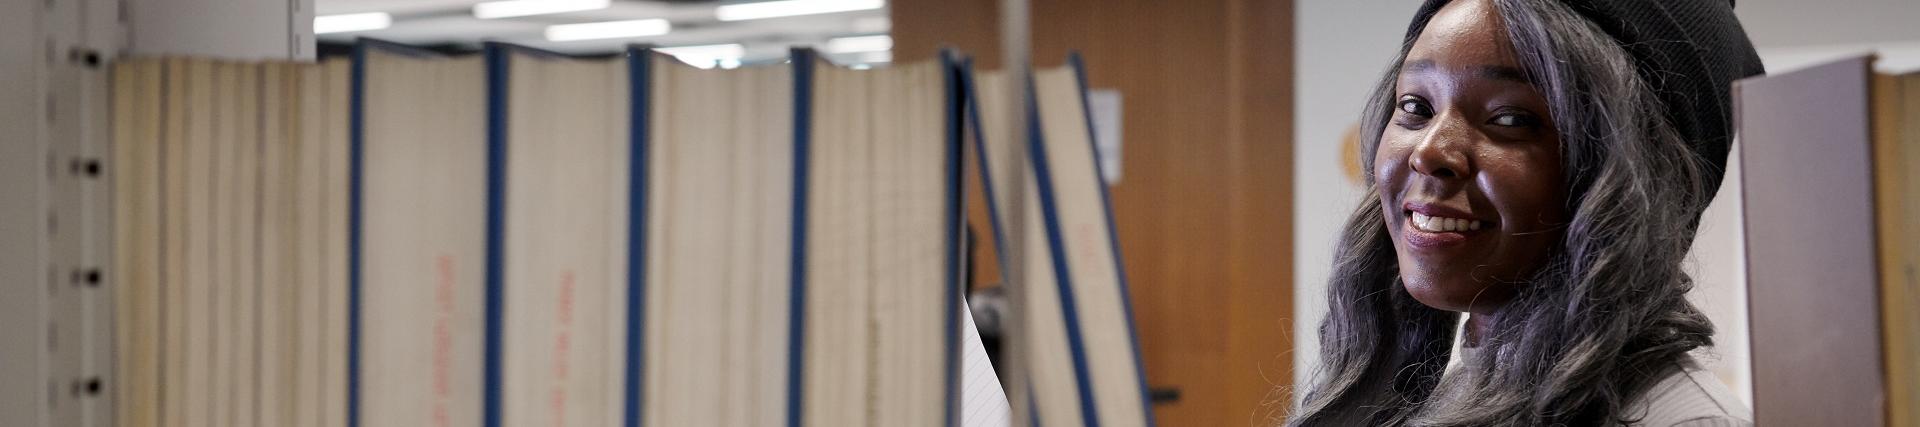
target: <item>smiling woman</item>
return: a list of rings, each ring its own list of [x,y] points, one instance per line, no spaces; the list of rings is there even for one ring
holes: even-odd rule
[[[1497,12],[1490,3],[1475,1],[1448,6],[1428,26],[1435,31],[1415,42],[1399,74],[1394,114],[1376,143],[1373,172],[1407,289],[1416,299],[1431,307],[1451,311],[1488,313],[1511,298],[1518,283],[1547,257],[1567,218],[1559,143],[1544,96],[1524,76]]]
[[[1721,0],[1427,0],[1408,30],[1401,52],[1376,89],[1360,126],[1369,197],[1348,219],[1328,289],[1330,312],[1320,331],[1323,363],[1289,425],[1744,425],[1751,416],[1715,379],[1702,373],[1687,351],[1712,344],[1713,325],[1684,298],[1693,283],[1680,268],[1703,210],[1719,184],[1730,141],[1729,82],[1763,71],[1728,2]],[[1468,314],[1456,368],[1448,369],[1458,318]]]

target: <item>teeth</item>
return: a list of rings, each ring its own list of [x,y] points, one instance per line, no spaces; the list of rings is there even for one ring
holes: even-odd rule
[[[1456,218],[1436,217],[1416,212],[1411,213],[1411,219],[1416,228],[1431,232],[1448,232],[1478,230],[1485,225],[1483,221]]]

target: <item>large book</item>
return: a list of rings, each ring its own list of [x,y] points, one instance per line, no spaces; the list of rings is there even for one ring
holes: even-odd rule
[[[299,333],[294,319],[293,266],[296,261],[294,240],[297,230],[293,199],[298,193],[294,164],[298,140],[294,137],[297,109],[289,100],[295,99],[298,81],[296,64],[268,63],[260,68],[259,123],[260,128],[257,225],[258,229],[256,323],[257,352],[254,356],[257,374],[252,423],[264,425],[290,425],[292,401],[289,397],[293,367],[292,341]]]
[[[794,73],[792,66],[761,66],[727,70],[702,70],[650,50],[636,49],[629,56],[635,80],[634,96],[637,149],[645,167],[632,186],[636,199],[633,241],[639,265],[635,275],[634,368],[634,425],[776,425],[787,422],[790,399],[789,328],[795,204]]]
[[[116,264],[105,276],[115,281],[116,341],[115,425],[132,426],[268,425],[345,426],[346,287],[346,62],[315,64],[219,61],[193,58],[137,58],[115,64],[113,92],[114,146],[108,174],[113,177]]]
[[[259,152],[259,64],[221,63],[223,78],[217,78],[219,94],[216,124],[218,149],[215,181],[217,209],[215,223],[217,234],[213,290],[214,362],[212,370],[214,391],[211,426],[235,426],[252,424],[253,397],[258,394],[251,387],[256,366],[254,334],[257,281],[255,274],[258,250],[256,238]]]
[[[189,75],[196,71],[205,72],[205,68],[185,59],[167,59],[164,68],[165,92],[160,113],[164,118],[161,141],[162,159],[161,218],[163,230],[160,237],[161,277],[159,302],[161,333],[161,372],[157,374],[161,389],[155,396],[160,424],[169,426],[183,425],[187,410],[187,368],[188,364],[186,312],[192,309],[188,304],[188,270],[191,259],[187,239],[189,233],[187,183],[190,153],[204,154],[188,148],[199,143],[188,140],[188,125],[195,113],[189,108],[192,89],[205,90],[203,86],[191,85]]]
[[[212,220],[216,215],[216,195],[215,168],[218,143],[213,122],[218,113],[217,103],[219,64],[210,61],[196,60],[188,62],[186,108],[182,112],[185,117],[184,157],[182,164],[182,203],[177,212],[184,222],[181,240],[185,242],[185,250],[180,254],[182,276],[180,301],[169,304],[180,312],[177,324],[183,337],[177,341],[184,367],[176,378],[184,390],[175,396],[182,404],[174,413],[178,425],[207,425],[212,423],[213,336],[211,314],[214,309],[212,289],[216,267],[214,246],[221,234]]]
[[[974,72],[970,81],[979,149],[999,254],[1021,257],[1023,276],[1005,278],[1019,283],[1025,302],[1023,343],[1034,421],[1046,425],[1129,426],[1153,424],[1130,311],[1131,306],[1104,183],[1100,180],[1085,96],[1084,72],[1076,56],[1066,66],[1034,70],[1029,81],[1016,81],[1006,72]],[[1021,239],[1005,230],[1013,220],[1025,222]],[[1020,114],[1026,114],[1024,129],[1016,127]]]
[[[114,369],[120,379],[114,398],[118,419],[129,425],[156,425],[160,415],[162,348],[162,285],[163,224],[161,188],[164,173],[162,128],[165,118],[162,107],[167,91],[167,62],[149,59],[123,61],[113,72],[113,107],[114,125],[112,159],[114,230],[114,270],[119,276],[115,297],[115,345],[118,355]]]
[[[317,397],[310,401],[301,401],[302,405],[313,404],[318,417],[311,419],[321,426],[346,426],[355,422],[353,400],[358,395],[350,389],[355,345],[352,336],[357,305],[355,284],[357,267],[355,184],[359,179],[356,146],[354,64],[346,60],[332,60],[322,63],[321,78],[325,83],[321,90],[324,97],[320,137],[317,206],[311,221],[303,220],[303,224],[313,223],[319,234],[303,244],[303,248],[317,246],[320,254],[308,260],[315,262],[311,279],[320,292],[318,354],[314,364],[319,370]]]
[[[794,384],[790,384],[794,425],[944,425],[956,420],[958,365],[960,186],[960,105],[956,68],[947,60],[900,64],[865,72],[832,65],[803,49],[793,54],[796,108],[796,218],[793,302]]]
[[[381,42],[363,41],[354,52],[351,111],[352,165],[350,205],[350,261],[348,401],[349,426],[476,426],[482,422],[487,305],[490,280],[497,280],[499,247],[489,237],[498,233],[500,185],[497,153],[489,147],[486,68],[481,56],[446,57]]]
[[[325,222],[337,220],[343,223],[346,211],[342,204],[324,204],[325,179],[336,177],[344,193],[344,167],[331,171],[328,164],[344,164],[346,157],[329,153],[345,153],[344,126],[330,126],[332,116],[345,117],[344,96],[328,97],[329,68],[337,69],[343,78],[345,67],[294,63],[261,63],[260,122],[258,238],[257,353],[254,357],[258,365],[253,422],[239,424],[302,426],[341,425],[341,416],[323,416],[318,409],[343,402],[344,396],[333,396],[325,392],[321,365],[326,361],[344,361],[344,342],[328,347],[321,339],[327,328],[344,329],[343,315],[332,321],[322,315],[323,296],[330,291],[345,291],[344,274],[325,272],[327,260],[344,258],[345,250],[328,249],[331,242],[344,249],[345,235],[325,233]],[[338,104],[329,104],[329,97],[342,99]]]
[[[492,44],[487,47],[490,140],[497,159],[492,166],[502,181],[500,277],[488,296],[499,300],[489,303],[489,353],[498,354],[498,373],[488,385],[489,401],[500,409],[486,425],[614,426],[623,420],[627,306],[627,245],[630,128],[627,62],[619,58],[577,58],[505,44]]]
[[[1920,324],[1920,206],[1920,73],[1894,75],[1874,73],[1872,57],[1856,57],[1793,72],[1741,80],[1735,87],[1741,151],[1753,360],[1755,422],[1768,425],[1913,425],[1920,422]]]

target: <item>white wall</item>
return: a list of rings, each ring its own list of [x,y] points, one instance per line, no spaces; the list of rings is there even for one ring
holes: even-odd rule
[[[1361,197],[1362,188],[1345,175],[1341,154],[1341,137],[1357,122],[1367,93],[1397,52],[1402,36],[1418,2],[1371,0],[1298,0],[1296,4],[1295,136],[1295,278],[1294,367],[1296,387],[1304,386],[1319,360],[1317,329],[1326,312],[1325,285],[1332,261],[1332,253],[1339,230]],[[1304,393],[1294,393],[1296,400]]]
[[[41,229],[38,224],[44,217],[43,191],[45,150],[41,141],[42,83],[42,28],[37,21],[43,12],[39,1],[29,0],[0,0],[0,129],[8,129],[0,134],[0,181],[9,184],[0,187],[0,286],[0,361],[0,403],[0,425],[44,425],[47,405],[43,391],[53,386],[46,383],[44,347],[37,344],[46,341],[43,283],[36,278],[45,276]]]
[[[1363,99],[1394,53],[1417,2],[1372,0],[1298,0],[1296,7],[1296,146],[1295,301],[1295,384],[1302,387],[1318,361],[1317,328],[1326,311],[1324,288],[1331,264],[1331,254],[1341,223],[1358,201],[1360,187],[1343,173],[1340,140],[1344,132],[1357,122]],[[1920,2],[1909,0],[1853,0],[1812,2],[1788,0],[1740,0],[1735,10],[1770,70],[1778,72],[1869,49],[1886,53],[1882,69],[1920,69]],[[1705,214],[1688,266],[1698,285],[1692,297],[1718,327],[1718,346],[1699,357],[1746,400],[1751,401],[1742,229],[1737,198],[1740,188],[1737,143],[1725,183]]]

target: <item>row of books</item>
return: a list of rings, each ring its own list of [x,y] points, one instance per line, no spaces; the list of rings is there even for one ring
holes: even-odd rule
[[[604,57],[569,56],[506,44],[490,44],[481,55],[447,56],[366,39],[350,57],[313,63],[137,58],[116,63],[113,72],[117,424],[127,426],[422,426],[951,425],[958,415],[963,160],[977,155],[995,207],[1027,193],[1026,277],[1030,372],[1036,419],[1051,425],[1144,425],[1150,422],[1120,259],[1089,133],[1080,66],[1038,70],[1028,83],[972,69],[956,57],[863,70],[838,67],[801,48],[782,64],[726,70],[700,70],[644,48]],[[1027,129],[1012,129],[1017,111],[1031,111]],[[1027,150],[1032,162],[1015,167],[1013,150]],[[1010,85],[1026,85],[1026,99],[1009,99]],[[1026,191],[1013,191],[1009,176],[1025,176]]]

